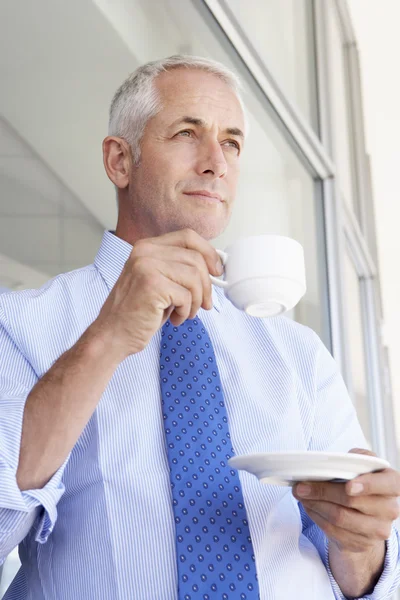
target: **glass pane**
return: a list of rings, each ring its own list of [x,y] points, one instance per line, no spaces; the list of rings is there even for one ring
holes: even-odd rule
[[[360,423],[367,439],[371,444],[371,432],[370,417],[368,395],[368,386],[366,362],[364,329],[362,318],[362,305],[360,291],[360,281],[354,265],[350,256],[346,253],[344,263],[345,290],[347,321],[347,340],[349,345],[350,373],[349,390],[356,408]]]
[[[313,45],[314,35],[312,24],[312,4],[311,0],[250,0],[229,0],[226,4],[230,9],[246,35],[263,62],[276,80],[283,92],[293,104],[297,106],[312,126],[317,130],[317,122],[314,49]]]
[[[356,200],[354,150],[352,142],[352,126],[350,114],[349,95],[349,80],[345,55],[345,50],[341,30],[341,26],[338,13],[334,2],[326,2],[328,44],[330,59],[330,99],[332,107],[332,149],[338,172],[338,180],[345,200],[357,214]]]
[[[102,236],[103,229],[96,217],[88,211],[75,195],[59,180],[49,166],[29,146],[0,115],[0,285],[12,289],[39,286],[56,274],[77,268],[92,261]]]

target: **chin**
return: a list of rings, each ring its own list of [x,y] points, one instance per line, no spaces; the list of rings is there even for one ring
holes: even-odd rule
[[[188,227],[192,229],[202,237],[208,241],[213,240],[223,233],[227,226],[227,223],[213,222],[210,220],[199,219],[199,220],[192,221],[183,227]]]

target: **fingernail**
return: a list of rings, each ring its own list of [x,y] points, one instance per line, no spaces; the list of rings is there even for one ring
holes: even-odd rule
[[[216,270],[219,275],[221,275],[223,272],[223,267],[221,261],[218,259],[215,266],[216,266]]]
[[[304,497],[309,496],[311,492],[311,487],[308,485],[303,484],[299,484],[296,489],[296,492],[298,496]]]
[[[350,487],[349,494],[354,495],[361,493],[364,489],[364,487],[362,483],[356,482],[357,483],[353,483]]]

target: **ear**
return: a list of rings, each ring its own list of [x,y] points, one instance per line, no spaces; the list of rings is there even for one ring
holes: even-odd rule
[[[129,183],[129,175],[132,164],[132,158],[129,144],[122,138],[114,136],[107,136],[103,142],[103,161],[106,172],[109,178],[117,188],[123,189],[127,187]]]

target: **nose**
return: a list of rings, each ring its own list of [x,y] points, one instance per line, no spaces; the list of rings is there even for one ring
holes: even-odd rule
[[[203,148],[202,154],[199,158],[198,163],[198,173],[202,175],[209,175],[213,178],[225,178],[227,171],[227,162],[225,158],[223,150],[218,142],[207,143],[207,146]]]

